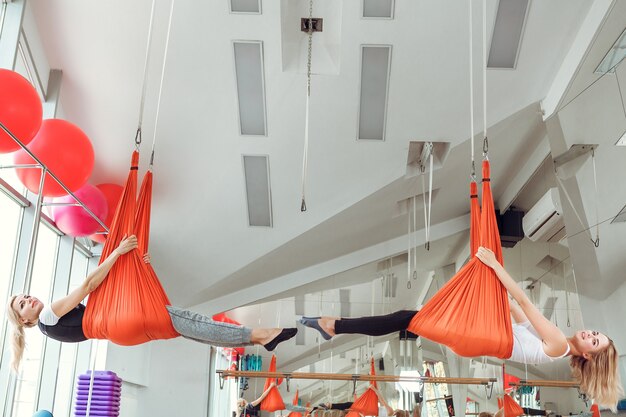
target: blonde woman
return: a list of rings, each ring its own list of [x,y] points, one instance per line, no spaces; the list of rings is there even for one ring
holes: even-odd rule
[[[569,356],[573,375],[580,388],[584,392],[598,404],[609,408],[615,412],[617,404],[624,394],[620,380],[618,364],[619,355],[612,340],[598,331],[588,330],[579,331],[569,338],[537,309],[522,290],[498,261],[492,251],[480,246],[476,255],[479,260],[494,270],[498,278],[518,305],[510,304],[513,321],[513,352],[509,360],[529,364],[547,363]],[[314,318],[302,317],[301,324],[317,329],[326,340],[337,334],[360,334],[377,336],[406,330],[416,311],[402,310],[385,316],[354,318],[338,318],[328,317]]]
[[[63,342],[79,342],[87,340],[82,329],[82,324],[85,306],[80,302],[98,287],[104,280],[114,264],[120,257],[137,248],[137,239],[134,235],[123,239],[119,245],[85,280],[79,287],[66,296],[45,306],[38,298],[23,294],[12,296],[7,304],[7,317],[13,327],[12,344],[13,357],[12,366],[17,373],[26,346],[24,328],[38,327],[43,334],[53,339]],[[227,323],[216,322],[203,315],[171,306],[167,306],[173,326],[181,336],[198,342],[225,347],[236,347],[257,344],[262,345],[269,351],[274,350],[278,344],[293,337],[298,329],[252,329]],[[145,253],[143,261],[150,263],[150,256]]]

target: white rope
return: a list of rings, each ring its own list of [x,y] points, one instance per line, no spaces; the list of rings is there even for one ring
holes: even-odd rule
[[[306,87],[307,91],[306,96],[305,132],[303,157],[302,176],[301,212],[306,211],[306,185],[308,162],[309,132],[309,124],[311,80],[312,52],[312,37],[313,33],[312,20],[313,0],[309,0],[308,37],[307,69],[307,82]]]
[[[585,228],[585,223],[583,222],[581,217],[573,203],[573,202],[569,194],[562,181],[555,171],[555,175],[557,182],[558,186],[559,186],[565,195],[568,202],[583,229],[582,232],[587,232],[591,241],[594,242],[591,235],[590,228]],[[565,237],[571,237],[570,235]]]
[[[415,243],[413,246],[413,279],[417,279],[417,196],[413,196],[413,238]]]
[[[426,199],[426,188],[424,175],[423,172],[421,176],[422,186],[423,207],[424,215],[424,220],[425,240],[427,243],[428,239],[428,217]]]
[[[310,85],[307,84],[306,109],[305,124],[304,147],[303,155],[302,178],[302,194],[301,211],[306,211],[306,205],[305,201],[306,195],[306,182],[307,178],[308,158],[309,136],[309,117],[310,89]]]
[[[599,224],[600,220],[599,215],[599,205],[598,200],[599,198],[598,193],[597,174],[596,169],[595,154],[595,150],[592,148],[591,155],[593,171],[593,175],[595,192],[595,203],[596,225],[596,239],[592,241],[595,247],[599,247],[599,241],[600,243],[599,234]]]
[[[407,289],[411,289],[411,285],[410,278],[411,274],[411,270],[412,252],[411,254],[412,246],[411,221],[412,216],[411,209],[411,203],[407,201],[408,211],[408,219],[407,226],[408,224],[407,235],[408,239],[407,260]],[[416,197],[411,198],[414,200]]]
[[[430,227],[431,223],[432,201],[433,177],[433,155],[432,150],[430,155],[429,176],[429,188],[428,211],[428,220],[426,230],[427,246],[427,250],[431,249],[430,248]]]
[[[144,62],[143,82],[139,112],[138,129],[137,127],[139,138],[140,138],[142,126],[147,86],[147,73],[149,65],[151,53],[152,36],[154,20],[155,8],[155,0],[152,1],[152,2],[147,41],[145,63]]]
[[[473,179],[475,180],[475,154],[474,131],[474,101],[473,78],[473,30],[472,23],[473,25],[472,10],[472,1],[468,0],[469,8],[469,63],[470,107],[470,129],[471,151],[471,174]]]
[[[173,12],[175,3],[175,0],[171,0],[171,4],[170,9],[167,35],[166,42],[160,81],[157,104],[155,120],[155,125],[153,135],[152,154],[150,164],[150,168],[152,168],[156,140],[157,128],[159,120],[160,109],[161,103],[164,80],[166,66],[167,62],[169,46],[173,16]]]
[[[483,0],[483,17],[482,22],[483,26],[482,30],[483,30],[483,86],[483,119],[484,133],[484,137],[487,138],[487,76],[486,78],[487,70],[487,58],[486,45],[487,41],[486,28],[486,0]]]

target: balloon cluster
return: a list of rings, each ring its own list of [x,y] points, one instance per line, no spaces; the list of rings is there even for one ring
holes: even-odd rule
[[[42,120],[43,110],[41,99],[32,84],[18,73],[0,68],[0,122],[72,192],[104,223],[109,227],[123,188],[115,184],[102,184],[94,186],[87,183],[94,166],[94,151],[90,139],[79,127],[67,121],[59,119],[50,119]],[[30,167],[15,168],[17,176],[27,189],[36,194],[40,193],[53,203],[50,213],[58,228],[66,234],[77,237],[89,236],[100,243],[104,242],[105,236],[97,233],[103,230],[99,223],[76,202],[74,198],[46,172],[42,189],[40,189],[42,169]],[[13,152],[14,165],[33,165],[37,163],[9,134],[0,129],[0,154]]]

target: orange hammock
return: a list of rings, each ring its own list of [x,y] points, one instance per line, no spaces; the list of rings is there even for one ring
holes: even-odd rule
[[[517,417],[525,414],[521,406],[509,395],[505,393],[503,400],[503,405],[504,413],[505,417]]]
[[[379,411],[378,402],[378,396],[372,387],[377,388],[377,384],[376,381],[370,381],[370,387],[360,396],[353,403],[351,409],[352,410],[368,416],[377,416]],[[370,375],[375,375],[374,361],[372,357],[370,368]]]
[[[288,417],[302,417],[302,413],[298,412],[290,412],[288,415]],[[293,405],[296,406],[298,405],[298,391],[297,389],[294,398],[292,402]]]
[[[170,317],[165,307],[170,303],[151,265],[144,262],[142,256],[147,252],[149,236],[150,209],[152,189],[152,171],[147,172],[142,184],[138,203],[136,199],[137,186],[138,152],[132,154],[131,166],[125,187],[110,228],[109,236],[105,242],[100,262],[104,261],[118,246],[124,236],[135,234],[138,240],[138,249],[118,258],[103,283],[89,296],[83,321],[83,330],[88,339],[106,339],[120,345],[135,345],[158,339],[167,339],[179,336],[172,325]]]
[[[286,409],[282,397],[276,385],[270,390],[267,396],[263,399],[260,405],[260,409],[265,411],[272,412]],[[276,372],[276,356],[272,354],[272,356],[268,370],[268,372]],[[266,378],[265,384],[263,390],[264,392],[268,389],[270,385],[276,379],[272,378]],[[280,384],[281,380],[276,384]]]
[[[480,232],[477,234],[478,227],[477,202],[472,202],[471,209],[470,241],[471,259],[450,281],[443,286],[413,318],[407,330],[433,341],[447,346],[460,356],[471,357],[486,355],[506,359],[511,356],[513,341],[509,304],[506,290],[500,282],[493,270],[474,257],[477,247],[475,238],[478,234],[480,245],[494,250],[497,260],[502,264],[502,252],[490,184],[489,161],[483,161],[483,181],[482,210],[480,218]],[[475,185],[470,185],[471,194],[475,195]]]

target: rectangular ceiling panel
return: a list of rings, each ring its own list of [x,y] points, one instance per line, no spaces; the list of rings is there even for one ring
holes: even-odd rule
[[[249,225],[251,226],[272,227],[272,209],[269,164],[269,156],[244,155],[243,160],[247,202]]]
[[[391,45],[362,45],[361,50],[361,67],[360,96],[358,128],[358,139],[384,140],[386,119],[389,80],[391,57]]]
[[[264,80],[263,55],[263,43],[260,41],[233,41],[238,102],[239,112],[240,134],[245,135],[267,136],[266,121],[266,110]]]
[[[499,3],[491,43],[488,60],[487,68],[513,69],[515,68],[520,47],[522,35],[528,8],[529,0],[500,0]]]

